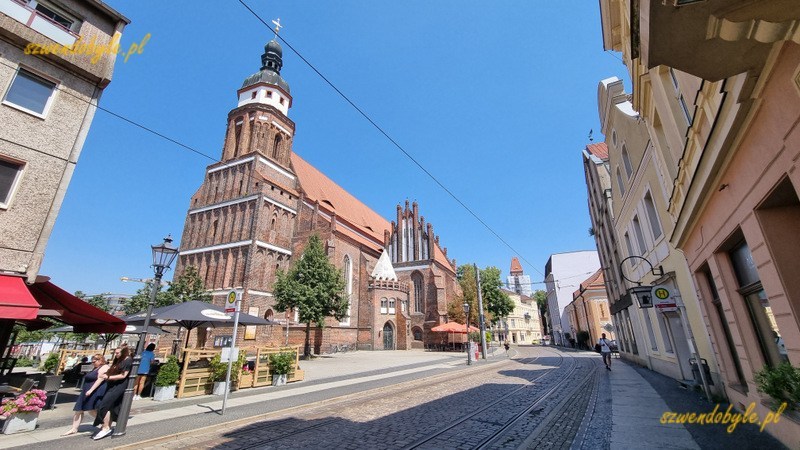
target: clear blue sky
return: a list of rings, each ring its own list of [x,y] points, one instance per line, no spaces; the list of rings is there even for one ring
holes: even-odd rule
[[[626,75],[618,56],[603,51],[598,2],[579,1],[348,1],[247,1],[268,22],[279,16],[284,28],[280,34],[519,252],[525,272],[540,282],[548,256],[553,253],[593,248],[581,159],[589,130],[595,129],[595,141],[601,141],[597,109],[597,84],[603,78]],[[191,196],[199,186],[209,160],[98,110],[50,240],[41,272],[69,291],[131,293],[141,286],[119,282],[119,276],[152,277],[150,247],[171,232],[178,242]],[[273,34],[236,1],[107,2],[133,21],[123,33],[122,48],[152,34],[142,53],[116,65],[113,80],[101,99],[102,106],[219,159],[229,111],[236,106],[236,91],[247,76],[258,71],[263,47]],[[417,200],[427,221],[432,222],[451,259],[499,267],[506,277],[513,253],[407,159],[284,45],[283,77],[290,84],[294,102],[289,114],[297,126],[294,150],[389,221],[398,202]]]

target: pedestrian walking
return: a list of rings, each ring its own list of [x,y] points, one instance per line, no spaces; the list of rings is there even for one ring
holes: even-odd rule
[[[84,384],[73,409],[74,413],[72,426],[68,431],[62,434],[62,436],[68,436],[77,433],[79,427],[83,420],[84,412],[89,412],[90,415],[95,416],[98,403],[104,395],[106,390],[106,381],[100,377],[106,373],[109,368],[104,357],[100,354],[97,354],[92,357],[93,370],[87,373],[84,377]]]
[[[119,411],[120,406],[125,389],[125,382],[131,369],[132,363],[130,356],[130,349],[126,346],[121,346],[115,350],[114,357],[111,366],[106,373],[98,378],[106,380],[107,386],[106,392],[97,409],[97,415],[94,422],[95,427],[102,424],[101,430],[93,436],[93,440],[99,440],[107,436],[112,433],[111,423],[116,421]]]
[[[610,344],[606,338],[606,334],[602,332],[601,337],[598,341],[598,343],[600,346],[600,351],[604,362],[606,366],[607,370],[611,370],[610,366],[611,364],[611,348]]]
[[[508,341],[505,341],[503,345],[507,353],[509,351],[510,345]]]
[[[137,374],[135,385],[135,393],[134,400],[141,400],[141,393],[147,381],[149,374],[152,360],[155,358],[154,351],[156,346],[155,343],[150,343],[144,352],[142,352],[139,368]]]

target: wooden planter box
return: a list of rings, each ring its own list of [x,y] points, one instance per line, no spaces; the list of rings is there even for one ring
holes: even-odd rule
[[[239,380],[238,386],[240,389],[249,388],[253,387],[254,379],[254,373],[252,372],[248,374],[241,374]]]

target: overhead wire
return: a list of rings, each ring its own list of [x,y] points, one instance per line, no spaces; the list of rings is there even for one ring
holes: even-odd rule
[[[463,201],[426,168],[410,153],[392,137],[365,112],[321,72],[284,38],[277,33],[276,36],[353,108],[412,162],[502,243],[537,272],[543,276],[545,275],[533,264],[529,261]],[[108,114],[133,126],[163,139],[182,148],[216,163],[223,163],[225,162],[139,122],[84,98],[58,86],[55,89],[80,101],[88,104]],[[50,155],[48,152],[0,137],[4,141],[23,147],[36,152]],[[270,28],[268,24],[242,0],[238,0],[244,7],[266,27]],[[16,71],[18,68],[0,61],[0,64]],[[252,177],[248,172],[243,175],[250,181]],[[537,282],[530,282],[530,284],[544,284],[546,281]]]
[[[275,37],[282,42],[293,52],[327,84],[390,142],[404,155],[471,215],[502,243],[540,274],[545,275],[513,247],[463,201],[448,188],[401,145],[393,138],[362,109],[341,90],[284,38],[278,32]],[[271,30],[270,25],[242,0],[238,0],[252,15],[266,27]]]

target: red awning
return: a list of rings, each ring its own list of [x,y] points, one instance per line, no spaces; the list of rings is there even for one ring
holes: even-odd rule
[[[39,303],[34,299],[25,283],[24,278],[13,276],[0,275],[0,319],[23,320],[35,320],[40,307]]]
[[[45,317],[51,317],[74,327],[74,332],[81,333],[93,332],[98,333],[121,333],[125,331],[126,323],[122,320],[99,309],[65,291],[48,281],[44,281],[27,286],[33,296],[41,306],[39,315]]]

